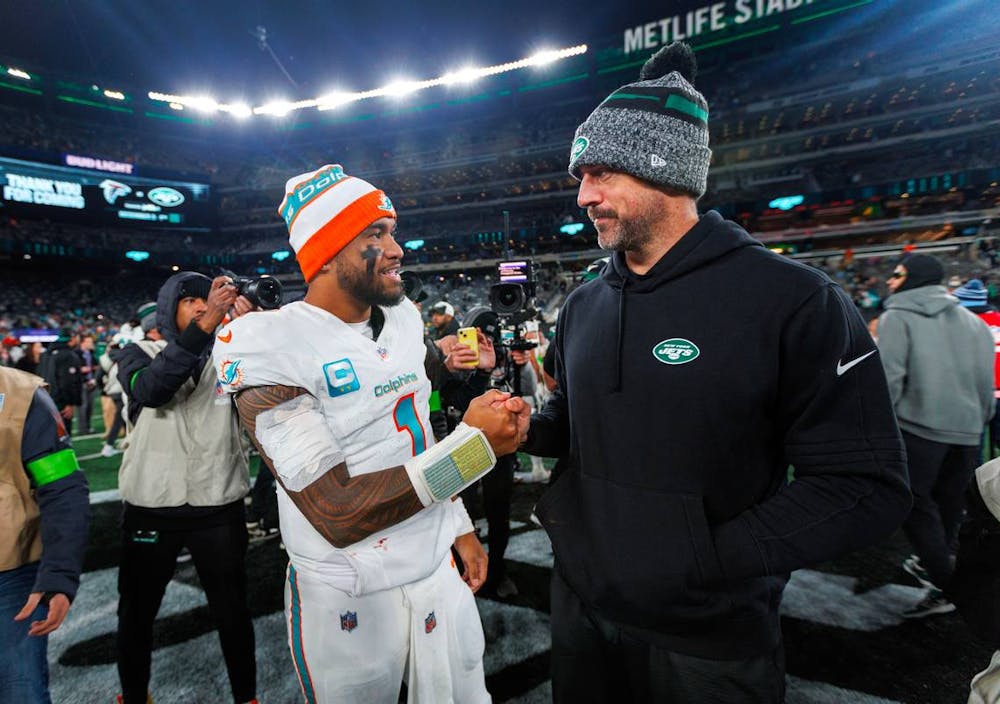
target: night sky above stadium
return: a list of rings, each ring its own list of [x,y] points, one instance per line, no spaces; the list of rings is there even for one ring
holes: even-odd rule
[[[260,101],[280,96],[289,98],[307,96],[338,85],[353,90],[369,89],[403,74],[416,78],[429,78],[466,65],[489,65],[519,59],[540,49],[570,46],[599,40],[616,41],[625,27],[700,3],[692,2],[630,3],[569,0],[505,0],[467,3],[454,0],[430,0],[417,3],[311,0],[284,2],[273,0],[135,1],[15,3],[8,0],[0,4],[0,60],[32,70],[133,89],[188,93],[209,92],[222,99]],[[255,37],[258,25],[267,29],[267,43],[279,61],[274,59]],[[281,62],[291,79],[278,67]]]

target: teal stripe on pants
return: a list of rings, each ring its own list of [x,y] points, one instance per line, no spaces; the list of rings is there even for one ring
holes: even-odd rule
[[[305,657],[302,639],[301,602],[297,582],[297,576],[294,566],[289,565],[288,576],[291,597],[290,604],[290,618],[292,634],[291,643],[293,659],[307,704],[316,704],[317,701]]]

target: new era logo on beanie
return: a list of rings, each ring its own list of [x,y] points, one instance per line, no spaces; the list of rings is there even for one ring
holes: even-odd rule
[[[286,182],[286,194],[278,210],[288,227],[290,242],[306,281],[310,281],[322,267],[361,232],[374,222],[385,217],[396,218],[396,211],[385,193],[364,180],[347,175],[340,164],[325,165],[314,171],[293,177]]]
[[[578,128],[571,152],[569,171],[577,179],[581,179],[581,166],[603,166],[632,175],[654,184],[685,192],[697,198],[705,193],[710,159],[707,101],[692,85],[696,72],[694,53],[687,45],[676,42],[658,51],[642,68],[639,82],[626,85],[609,95]]]

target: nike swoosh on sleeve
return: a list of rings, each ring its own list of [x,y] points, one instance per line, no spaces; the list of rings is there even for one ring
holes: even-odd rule
[[[836,373],[838,377],[841,376],[849,370],[867,358],[876,353],[876,349],[871,351],[844,364],[842,364],[839,360],[836,369]]]

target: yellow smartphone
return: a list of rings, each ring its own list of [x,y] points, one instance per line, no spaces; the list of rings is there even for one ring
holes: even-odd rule
[[[458,342],[471,348],[477,354],[477,360],[468,362],[464,366],[471,369],[478,366],[478,341],[477,328],[473,327],[460,328],[457,332]]]

